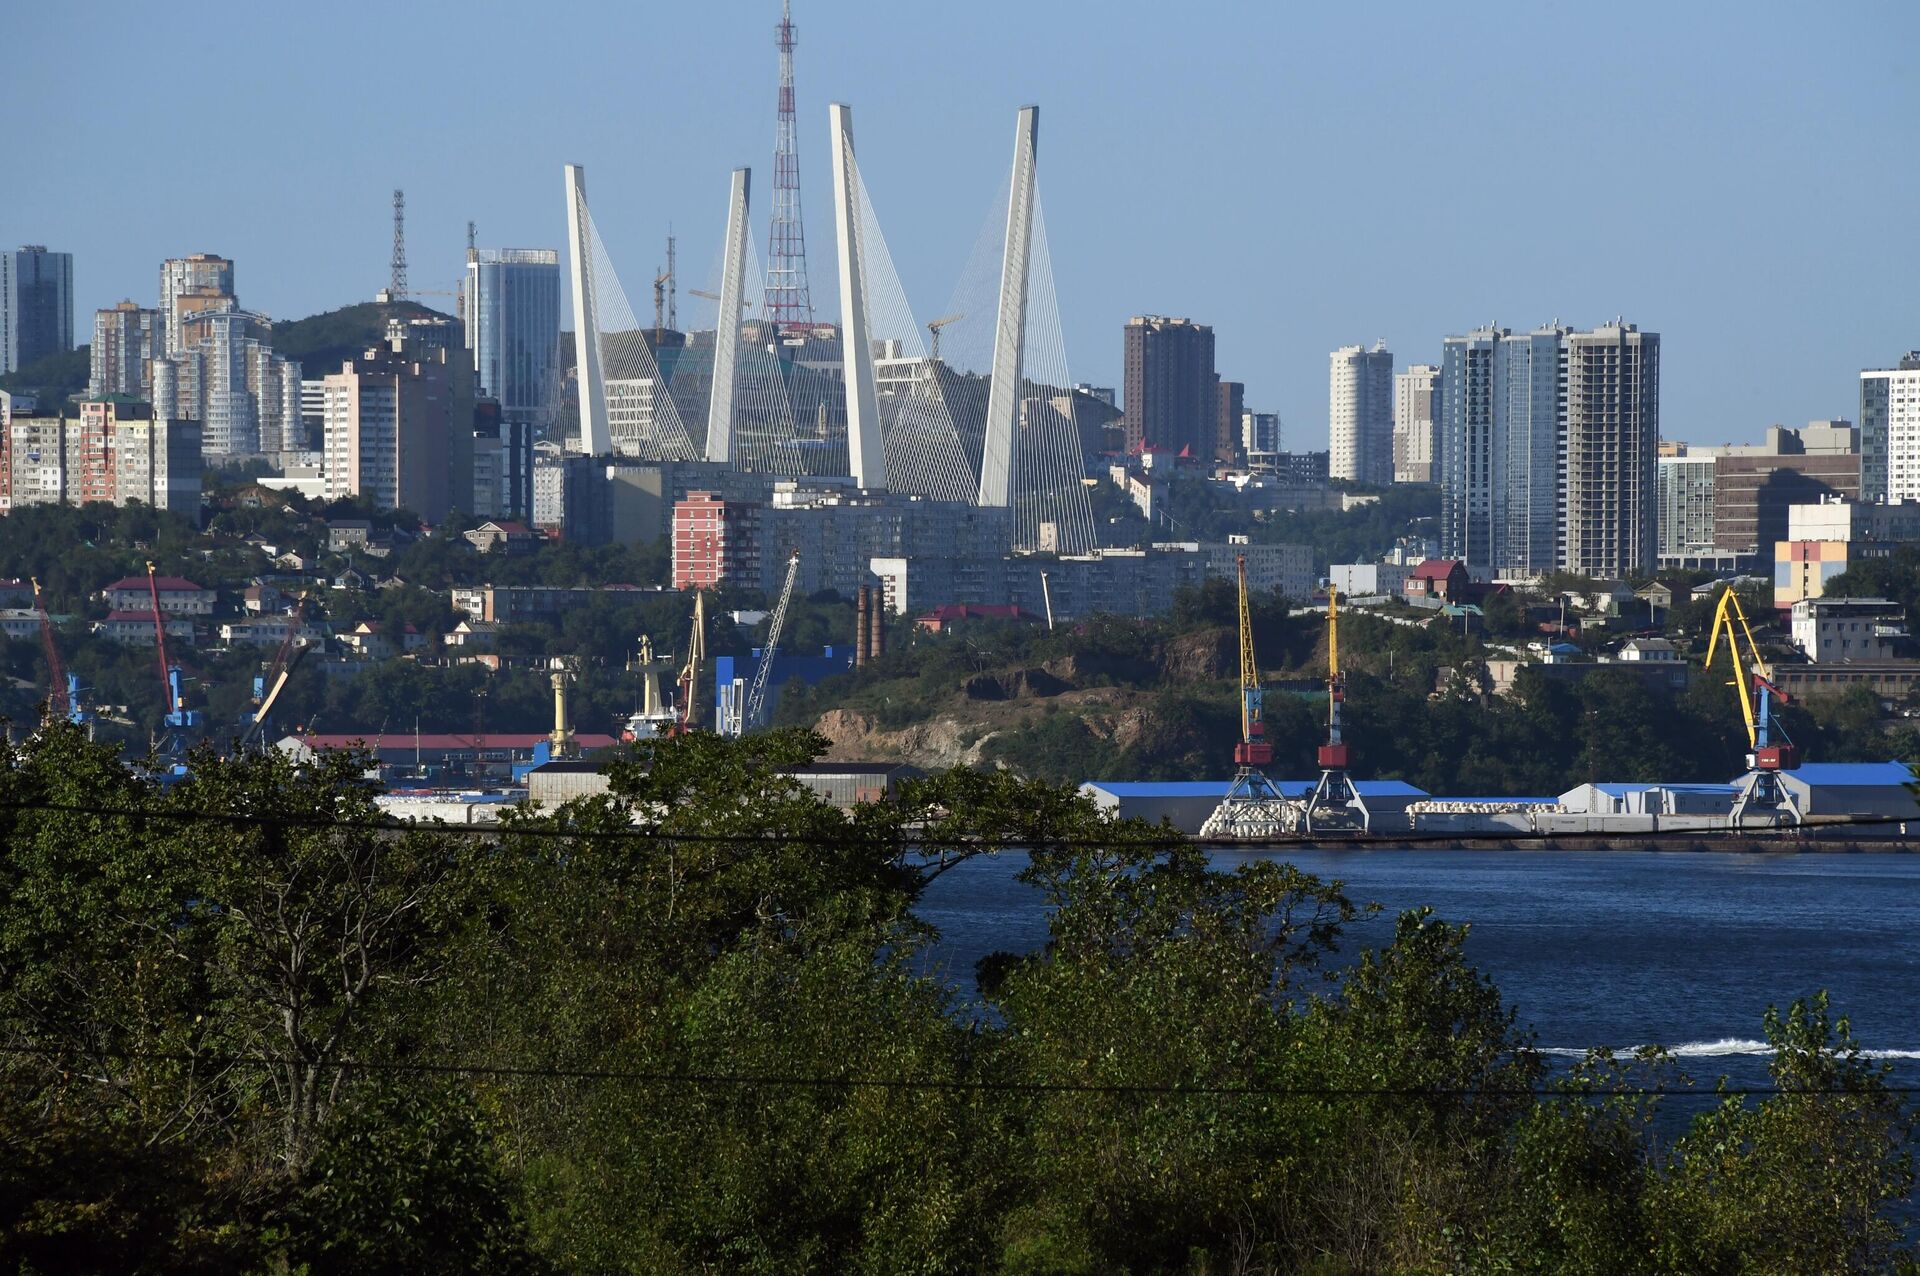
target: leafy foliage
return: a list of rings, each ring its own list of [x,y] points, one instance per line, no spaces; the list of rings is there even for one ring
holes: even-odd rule
[[[822,744],[802,732],[650,742],[611,767],[611,790],[477,838],[353,827],[373,813],[354,758],[298,769],[278,759],[197,759],[194,777],[168,791],[134,774],[69,728],[51,728],[0,759],[0,1259],[25,1271],[1141,1272],[1774,1272],[1911,1270],[1912,1111],[1820,997],[1765,1016],[1777,1096],[1727,1095],[1672,1142],[1656,1141],[1646,1080],[1686,1085],[1656,1051],[1626,1062],[1602,1053],[1551,1079],[1511,1008],[1465,958],[1465,929],[1416,909],[1380,948],[1344,957],[1342,930],[1365,910],[1340,888],[1276,861],[1222,871],[1143,825],[1111,822],[1075,791],[998,772],[949,771],[906,785],[896,802],[840,811],[784,775]],[[920,974],[915,900],[940,871],[1004,843],[1020,846],[1050,921],[1043,949],[988,958],[970,990]]]

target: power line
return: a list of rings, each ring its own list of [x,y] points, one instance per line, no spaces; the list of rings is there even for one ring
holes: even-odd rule
[[[262,1054],[99,1050],[27,1045],[0,1045],[0,1054],[61,1059],[102,1059],[121,1062],[274,1067],[291,1065],[328,1071],[528,1079],[622,1081],[666,1088],[772,1088],[1015,1093],[1357,1099],[1575,1098],[1861,1097],[1920,1094],[1920,1085],[1859,1087],[1715,1086],[1711,1089],[1650,1086],[1583,1089],[1564,1086],[1463,1087],[1295,1086],[1212,1083],[1123,1083],[932,1077],[832,1076],[791,1073],[725,1073],[682,1070],[601,1069],[540,1065],[521,1066],[420,1060],[344,1060],[278,1059]]]

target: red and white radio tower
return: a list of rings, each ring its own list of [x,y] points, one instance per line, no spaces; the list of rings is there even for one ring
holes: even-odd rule
[[[781,58],[768,272],[765,289],[767,316],[783,329],[811,327],[813,316],[806,266],[804,233],[801,210],[793,65],[795,29],[791,20],[790,0],[783,0],[782,20],[776,27],[776,43]]]

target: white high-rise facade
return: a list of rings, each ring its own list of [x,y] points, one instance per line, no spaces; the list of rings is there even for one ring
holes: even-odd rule
[[[1905,355],[1894,369],[1867,369],[1860,374],[1860,441],[1862,457],[1861,496],[1867,502],[1892,502],[1920,499],[1920,350]]]
[[[1379,341],[1370,351],[1357,345],[1339,348],[1330,355],[1329,470],[1331,478],[1384,485],[1393,480],[1393,369],[1391,352]]]
[[[1393,481],[1426,483],[1433,480],[1436,390],[1440,369],[1435,365],[1415,364],[1394,376]]]

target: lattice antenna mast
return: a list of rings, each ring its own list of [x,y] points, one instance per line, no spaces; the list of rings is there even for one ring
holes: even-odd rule
[[[405,199],[403,190],[396,188],[393,192],[393,242],[390,269],[389,300],[396,302],[405,300],[408,292],[407,267],[405,248]]]
[[[793,63],[796,30],[791,19],[790,0],[783,0],[782,18],[776,29],[780,73],[768,270],[765,291],[767,316],[783,328],[811,327],[814,318],[808,281],[800,193]]]

